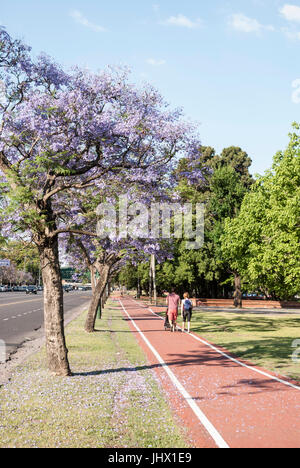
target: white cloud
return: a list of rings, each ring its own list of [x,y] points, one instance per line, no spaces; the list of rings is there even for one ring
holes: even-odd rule
[[[295,5],[287,4],[285,4],[280,10],[281,15],[287,20],[289,21],[300,22],[300,7]]]
[[[296,89],[295,90],[292,94],[292,102],[296,104],[300,104],[300,79],[297,79],[292,82],[292,87]]]
[[[300,23],[300,7],[295,5],[287,4],[286,4],[279,10],[281,14],[287,21],[296,23]],[[300,32],[295,30],[295,26],[292,26],[288,28],[281,28],[281,30],[289,40],[300,40]]]
[[[181,14],[176,15],[178,16],[172,16],[163,22],[163,24],[168,25],[182,27],[186,28],[191,29],[197,28],[202,25],[202,20],[198,19],[194,21]]]
[[[71,17],[78,23],[94,31],[95,32],[104,32],[107,30],[101,26],[100,26],[89,21],[81,12],[77,10],[73,10],[70,14]]]
[[[243,14],[235,14],[230,17],[229,23],[231,27],[232,28],[238,31],[246,33],[254,33],[258,34],[264,30],[273,31],[276,29],[273,26],[269,25],[268,26],[260,24],[256,19],[250,18],[248,17]]]
[[[166,64],[166,61],[164,60],[159,60],[151,58],[150,58],[146,61],[149,65],[154,66],[161,66]]]
[[[300,40],[300,32],[298,31],[293,31],[289,29],[285,28],[281,28],[281,30],[285,35],[288,39],[293,40]]]

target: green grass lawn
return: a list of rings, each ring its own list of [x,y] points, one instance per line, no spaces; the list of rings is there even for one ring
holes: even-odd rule
[[[110,301],[105,309],[102,320],[97,322],[97,332],[91,335],[87,334],[83,331],[85,317],[81,316],[67,327],[67,343],[71,368],[74,375],[68,378],[56,378],[50,375],[45,367],[45,355],[43,350],[33,356],[15,372],[11,381],[0,389],[0,447],[41,448],[48,447],[79,448],[83,447],[116,448],[120,447],[159,448],[171,447],[184,448],[189,446],[186,434],[175,420],[168,405],[163,391],[152,370],[148,368],[146,358],[124,319],[117,304]]]
[[[235,355],[254,364],[275,372],[283,376],[294,379],[300,382],[300,357],[298,363],[292,361],[292,355],[295,350],[292,346],[294,340],[300,339],[300,316],[292,315],[260,315],[217,312],[203,310],[199,311],[195,310],[193,314],[192,325],[192,331],[206,339],[210,342],[223,347]]]

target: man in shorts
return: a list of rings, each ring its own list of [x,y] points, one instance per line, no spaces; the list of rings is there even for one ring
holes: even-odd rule
[[[178,308],[179,307],[180,297],[176,294],[175,289],[172,289],[171,293],[167,296],[168,316],[169,322],[171,326],[171,332],[175,332],[177,328]]]

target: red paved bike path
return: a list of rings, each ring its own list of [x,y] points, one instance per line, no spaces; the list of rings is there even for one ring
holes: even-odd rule
[[[148,308],[134,300],[126,297],[120,300],[123,312],[138,340],[148,357],[149,363],[156,371],[170,399],[171,404],[177,416],[184,426],[188,428],[190,437],[195,447],[221,447],[220,442],[214,435],[214,430],[210,431],[203,424],[189,405],[189,398],[184,397],[175,386],[154,353],[144,341],[148,341],[191,397],[190,403],[197,406],[227,446],[231,448],[300,448],[300,389],[274,380],[275,376],[268,372],[256,367],[248,368],[211,348],[210,346],[198,341],[188,334],[179,332],[173,333],[164,331],[163,321]],[[263,371],[268,375],[262,375],[254,370]]]

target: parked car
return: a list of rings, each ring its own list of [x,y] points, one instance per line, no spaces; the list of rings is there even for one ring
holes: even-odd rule
[[[0,292],[5,292],[8,290],[6,289],[7,287],[3,285],[0,285]]]
[[[36,286],[27,286],[26,289],[26,294],[37,294],[38,290]]]

